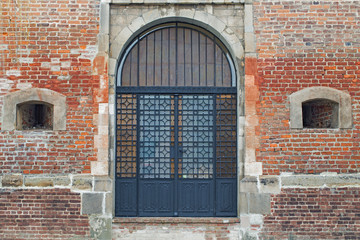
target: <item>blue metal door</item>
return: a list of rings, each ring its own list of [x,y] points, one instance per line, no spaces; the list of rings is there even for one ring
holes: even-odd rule
[[[122,216],[236,216],[236,99],[234,94],[118,94],[117,103],[117,144],[116,215]]]

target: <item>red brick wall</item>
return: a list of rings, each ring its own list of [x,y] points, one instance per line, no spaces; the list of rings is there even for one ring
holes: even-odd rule
[[[257,111],[260,121],[260,145],[257,149],[257,161],[263,162],[263,173],[273,175],[283,172],[306,173],[317,173],[329,171],[340,173],[351,173],[360,172],[360,62],[360,19],[358,14],[360,10],[360,1],[280,1],[260,0],[254,2],[254,20],[257,45],[258,59],[257,63],[260,98],[259,107]],[[290,114],[289,103],[289,94],[311,86],[322,86],[334,88],[351,94],[354,128],[342,130],[335,129],[327,130],[310,129],[296,130],[290,130],[289,123]]]
[[[70,239],[77,236],[89,237],[89,225],[87,216],[80,216],[81,200],[80,194],[76,193],[72,193],[67,189],[58,189],[40,190],[36,189],[26,190],[0,189],[0,239],[7,239],[11,240],[18,239]]]
[[[94,135],[98,132],[92,117],[98,112],[98,102],[107,101],[107,93],[100,91],[100,77],[107,82],[106,69],[106,64],[102,58],[96,58],[97,46],[97,37],[99,25],[99,0],[66,1],[62,0],[47,1],[43,0],[27,0],[17,1],[3,0],[0,4],[1,45],[0,50],[1,61],[0,74],[0,115],[3,105],[3,96],[8,93],[29,87],[44,88],[50,89],[67,96],[67,127],[67,131],[40,131],[36,133],[25,131],[0,131],[0,173],[23,173],[27,174],[54,173],[90,173],[90,161],[96,160],[96,153],[94,149]]]
[[[342,188],[334,189],[325,188],[321,189],[286,189],[282,190],[281,194],[273,195],[271,199],[271,203],[272,207],[271,214],[265,217],[262,232],[262,237],[266,239],[288,239],[291,235],[295,239],[358,239],[360,235],[360,190],[357,188]]]

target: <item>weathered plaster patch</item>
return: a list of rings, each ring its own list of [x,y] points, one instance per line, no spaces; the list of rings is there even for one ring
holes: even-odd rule
[[[8,70],[7,72],[6,70],[6,75],[9,76],[21,76],[21,71],[19,70]]]
[[[80,54],[79,58],[82,59],[88,59],[92,60],[96,57],[98,50],[98,46],[96,45],[89,45],[84,49],[73,49],[71,50],[71,54]]]
[[[32,87],[32,83],[19,83],[16,85],[16,89],[17,88],[21,90],[25,89],[30,88]],[[1,85],[0,87],[1,89]]]

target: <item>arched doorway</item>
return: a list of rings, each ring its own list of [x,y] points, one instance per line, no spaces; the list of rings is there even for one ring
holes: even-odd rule
[[[218,38],[203,28],[180,22],[171,22],[148,29],[139,35],[131,42],[121,58],[117,77],[116,100],[116,197],[115,208],[116,216],[236,216],[237,196],[237,181],[236,92],[236,79],[234,65],[227,50]]]

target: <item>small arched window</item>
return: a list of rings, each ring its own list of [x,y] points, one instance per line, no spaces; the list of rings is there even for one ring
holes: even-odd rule
[[[328,87],[312,87],[301,90],[290,95],[290,128],[352,128],[352,111],[350,94]]]
[[[66,130],[66,97],[59,93],[48,89],[36,88],[30,88],[28,89],[12,92],[4,96],[4,113],[2,117],[2,121],[1,130],[31,130],[35,129],[54,130]]]

